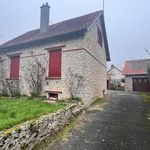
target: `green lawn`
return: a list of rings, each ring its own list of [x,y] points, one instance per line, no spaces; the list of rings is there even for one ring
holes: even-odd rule
[[[51,104],[38,100],[36,100],[12,99],[11,100],[9,99],[0,98],[0,130],[2,130],[13,127],[13,126],[26,121],[29,120],[40,117],[40,116],[57,111],[59,109],[61,109],[65,107],[67,105],[64,103],[55,103]]]

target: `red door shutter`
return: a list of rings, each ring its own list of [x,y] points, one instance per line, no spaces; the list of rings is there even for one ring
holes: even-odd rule
[[[54,77],[59,78],[61,77],[61,50],[57,50],[55,51],[50,51],[49,55],[50,53],[49,60],[50,58],[49,63],[49,77],[56,78]]]
[[[13,56],[15,57],[11,57],[11,61],[10,72],[10,79],[19,79],[19,70],[20,60],[20,56]]]

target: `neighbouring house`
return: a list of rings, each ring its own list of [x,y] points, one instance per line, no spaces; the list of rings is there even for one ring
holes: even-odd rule
[[[121,70],[116,67],[115,65],[111,65],[111,67],[107,72],[107,88],[110,89],[111,89],[111,86],[114,85],[115,87],[122,86],[123,86],[122,79],[123,81],[124,77]]]
[[[31,95],[32,92],[36,93],[33,88],[38,89],[38,93],[42,89],[42,95],[46,95],[47,98],[52,97],[60,99],[64,99],[73,96],[81,97],[85,101],[96,98],[102,96],[103,92],[107,90],[106,86],[107,74],[107,61],[110,61],[110,57],[105,27],[103,11],[99,11],[79,17],[60,22],[55,24],[49,25],[49,7],[48,3],[41,5],[41,11],[40,28],[35,30],[30,31],[9,41],[5,43],[0,46],[0,61],[4,68],[5,75],[6,81],[19,81],[19,89],[21,94]],[[43,87],[39,88],[34,80],[38,79],[39,82],[42,81]],[[41,76],[38,76],[39,72],[42,72]],[[35,69],[37,66],[42,68]],[[29,77],[32,82],[28,81]]]
[[[146,92],[150,92],[150,81],[148,75],[148,67],[150,64],[150,59],[140,59],[138,60],[130,60],[125,62],[125,67],[124,65],[123,73],[125,76],[125,90],[128,91],[135,91]]]

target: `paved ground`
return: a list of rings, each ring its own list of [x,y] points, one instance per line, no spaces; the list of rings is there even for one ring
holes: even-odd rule
[[[92,110],[84,114],[80,120],[78,128],[73,129],[71,134],[67,140],[58,140],[53,146],[47,145],[45,149],[49,150],[150,150],[150,130],[148,127],[148,123],[145,115],[144,114],[144,105],[142,99],[137,95],[132,93],[118,92],[112,92],[107,103],[103,109],[99,108]]]

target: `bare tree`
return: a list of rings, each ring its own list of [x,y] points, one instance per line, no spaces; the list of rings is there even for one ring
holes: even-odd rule
[[[17,96],[20,95],[20,91],[19,80],[14,80],[6,79],[6,69],[4,65],[4,61],[2,59],[0,62],[0,82],[1,94],[4,96],[8,96],[8,95],[12,98],[13,96]]]
[[[20,80],[14,80],[6,79],[6,84],[8,93],[10,97],[10,98],[20,96]]]
[[[150,64],[148,64],[147,69],[149,79],[150,81]]]
[[[74,99],[77,95],[83,86],[85,79],[83,76],[77,73],[74,73],[69,66],[67,73],[65,82],[66,82],[70,96],[71,99]]]
[[[44,79],[46,71],[46,69],[42,62],[36,58],[33,58],[35,59],[28,63],[28,64],[25,70],[25,81],[27,82],[29,89],[29,93],[30,91],[31,96],[40,96],[40,95],[42,91],[45,79]]]
[[[7,89],[6,76],[6,69],[5,69],[3,60],[0,60],[0,86],[1,90],[0,90],[2,95],[7,95]]]

